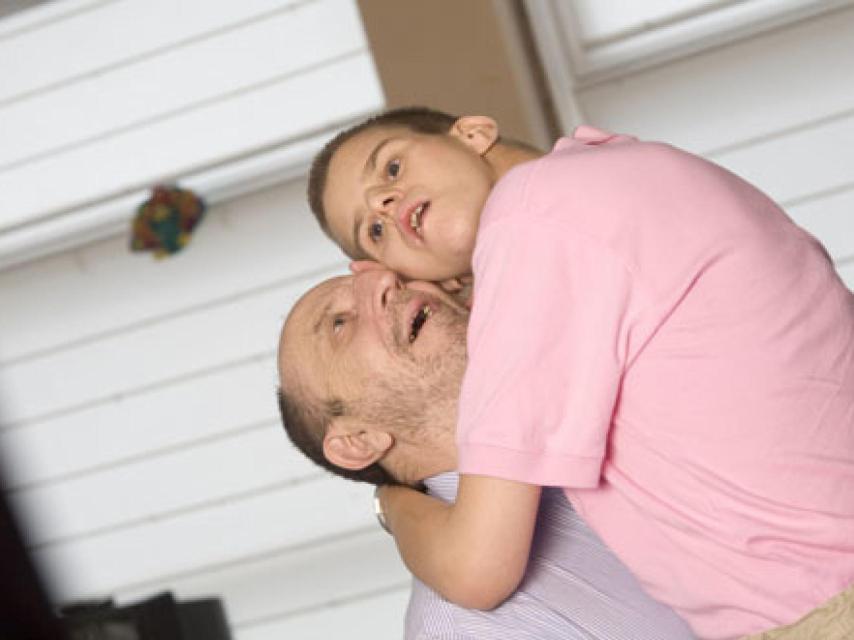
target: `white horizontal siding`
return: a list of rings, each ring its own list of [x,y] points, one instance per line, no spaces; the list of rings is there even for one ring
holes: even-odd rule
[[[318,0],[314,2],[289,3],[257,23],[252,21],[183,46],[162,50],[155,56],[129,62],[114,70],[83,78],[58,90],[40,92],[25,98],[19,98],[3,107],[0,129],[0,172],[45,156],[63,152],[127,130],[148,127],[161,120],[197,109],[206,104],[251,91],[260,86],[277,83],[294,75],[364,49],[364,43],[355,6],[333,0]]]
[[[45,546],[121,528],[127,528],[167,514],[177,514],[241,495],[298,484],[316,478],[321,471],[291,446],[277,421],[272,420],[254,428],[178,450],[151,456],[110,468],[11,492],[12,504],[27,516],[31,533],[29,540],[32,545]],[[270,390],[266,404],[273,404]]]
[[[118,467],[155,455],[168,454],[221,438],[231,438],[244,432],[267,428],[278,422],[278,412],[271,399],[273,377],[268,357],[222,368],[143,393],[95,404],[83,410],[59,413],[53,418],[40,420],[18,427],[0,430],[0,450],[16,452],[6,462],[4,470],[8,487],[16,490],[64,482],[81,475]]]
[[[238,562],[256,555],[294,547],[305,548],[308,544],[377,526],[372,508],[370,487],[319,474],[314,479],[290,485],[262,489],[254,493],[237,494],[231,498],[178,513],[162,513],[127,527],[119,527],[34,548],[34,559],[46,569],[57,598],[64,600],[75,597],[103,595],[154,582],[168,584],[183,575],[197,573],[209,567]],[[192,466],[186,472],[212,477],[219,468]],[[169,486],[159,486],[153,475],[151,490],[170,491]]]
[[[211,569],[171,580],[167,585],[185,599],[218,592],[225,598],[229,620],[236,629],[247,629],[257,625],[281,624],[282,620],[320,609],[328,610],[338,604],[373,598],[379,592],[394,590],[408,591],[411,578],[399,559],[392,538],[377,527],[372,526],[362,531],[349,532],[344,536],[307,547],[265,554],[238,563]],[[118,599],[125,601],[146,596],[162,587],[157,584],[149,584],[133,590],[119,591]],[[392,625],[396,632],[393,637],[400,638],[400,626]],[[382,616],[390,621],[395,616],[389,613]],[[402,618],[402,607],[394,613]]]
[[[758,185],[773,198],[784,206],[817,199],[854,188],[854,112],[851,116],[812,126],[806,126],[742,146],[736,149],[706,155],[729,168],[754,184]]]
[[[315,133],[377,108],[378,87],[372,83],[373,65],[370,53],[354,50],[331,59],[324,65],[270,84],[257,85],[236,95],[227,95],[216,101],[205,103],[188,112],[180,111],[155,122],[113,132],[78,146],[10,168],[0,174],[1,211],[4,225],[10,227],[89,205],[93,202],[217,164],[235,160],[247,154],[293,141],[309,132]],[[329,89],[333,88],[348,100],[333,100]],[[36,187],[49,184],[50,189]]]
[[[646,0],[641,3],[634,0],[609,0],[605,2],[598,0],[576,0],[572,5],[576,14],[581,34],[585,42],[591,44],[606,40],[612,40],[645,29],[649,29],[659,24],[671,22],[700,11],[711,10],[733,3],[732,0]]]
[[[4,79],[0,92],[0,100],[7,102],[38,91],[44,91],[62,84],[160,52],[252,20],[261,20],[294,4],[297,0],[243,0],[239,3],[212,3],[201,0],[149,0],[145,3],[114,0],[63,0],[13,18],[0,22],[0,74]],[[44,55],[52,50],[62,55],[62,65],[56,65],[56,56]],[[110,29],[93,29],[93,24],[108,25]]]

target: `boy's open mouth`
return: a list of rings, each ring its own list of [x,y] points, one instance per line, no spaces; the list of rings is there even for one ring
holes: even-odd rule
[[[409,216],[409,223],[411,228],[417,233],[420,231],[423,218],[424,215],[429,206],[429,202],[425,201],[412,210]]]

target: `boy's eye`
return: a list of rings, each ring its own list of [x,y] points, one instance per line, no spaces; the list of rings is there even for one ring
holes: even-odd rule
[[[382,238],[383,230],[383,221],[378,219],[371,223],[368,229],[368,235],[370,239],[374,242],[378,242]]]
[[[400,161],[396,159],[389,161],[386,169],[388,176],[392,178],[396,178],[400,171]]]

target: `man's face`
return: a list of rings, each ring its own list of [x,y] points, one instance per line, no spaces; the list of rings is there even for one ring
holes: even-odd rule
[[[493,171],[482,155],[482,139],[455,131],[442,135],[419,134],[403,127],[378,127],[361,132],[342,145],[332,157],[323,198],[329,227],[336,242],[351,255],[375,260],[409,278],[439,281],[469,273],[480,213],[495,181]]]
[[[372,270],[360,274],[328,280],[310,291],[296,304],[283,329],[279,360],[282,381],[297,382],[303,390],[319,401],[340,400],[348,414],[374,426],[414,433],[420,427],[448,421],[447,411],[453,411],[453,422],[465,361],[466,309],[435,285],[422,282],[401,283],[394,273],[383,270]]]

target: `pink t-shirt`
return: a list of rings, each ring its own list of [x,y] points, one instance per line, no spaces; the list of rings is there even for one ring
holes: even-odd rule
[[[460,471],[564,488],[576,508],[656,598],[676,609],[703,638],[729,638],[792,622],[854,582],[854,298],[839,279],[822,247],[758,190],[718,166],[671,147],[582,127],[543,158],[516,167],[496,185],[483,212],[474,256],[475,292],[468,336],[469,364],[462,389],[458,434]]]

